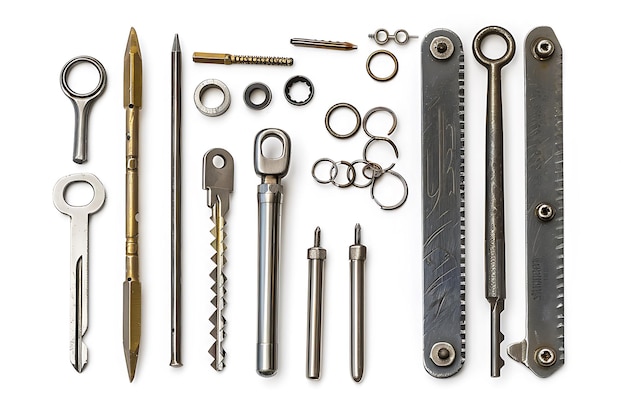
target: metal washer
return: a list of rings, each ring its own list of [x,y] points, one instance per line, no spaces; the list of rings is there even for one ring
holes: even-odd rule
[[[272,97],[271,91],[268,86],[262,83],[254,83],[249,85],[246,89],[244,93],[244,100],[247,106],[252,109],[257,110],[261,110],[265,108],[270,104]],[[264,101],[258,104],[252,102],[251,97],[252,93],[258,90],[262,91],[265,95]]]
[[[226,112],[230,106],[231,100],[229,89],[222,81],[215,79],[208,79],[201,82],[197,87],[194,93],[194,101],[196,106],[201,113],[207,116],[212,117],[220,116]],[[204,105],[201,100],[203,93],[211,88],[217,88],[224,94],[224,100],[218,107],[210,108]]]

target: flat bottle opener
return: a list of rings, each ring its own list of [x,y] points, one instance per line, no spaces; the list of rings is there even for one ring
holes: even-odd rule
[[[458,36],[449,30],[439,29],[428,34],[422,44],[422,158],[423,262],[424,273],[423,312],[424,335],[423,362],[426,370],[430,375],[440,378],[452,376],[460,370],[465,360],[465,312],[464,161],[464,57],[462,44]]]
[[[508,355],[515,360],[524,364],[540,377],[549,377],[564,364],[564,250],[563,171],[562,64],[562,50],[558,40],[552,29],[548,27],[538,27],[528,34],[525,45],[526,146],[526,268],[527,306],[526,339],[508,347]]]

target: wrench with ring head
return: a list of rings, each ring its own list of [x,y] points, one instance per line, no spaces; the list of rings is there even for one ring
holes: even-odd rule
[[[79,56],[66,63],[62,70],[60,77],[61,89],[72,102],[74,108],[75,118],[73,161],[79,164],[87,162],[87,148],[88,118],[92,103],[101,95],[105,88],[106,84],[106,72],[102,64],[95,58],[88,56]],[[78,93],[71,89],[68,82],[69,73],[73,67],[82,63],[88,63],[94,66],[98,72],[99,76],[99,81],[95,88],[91,91],[87,93]]]
[[[487,108],[486,123],[486,176],[485,229],[485,293],[491,308],[491,377],[500,377],[500,370],[504,363],[500,355],[500,345],[504,338],[500,328],[500,317],[503,310],[506,295],[505,284],[505,247],[504,224],[504,189],[503,166],[503,128],[502,105],[501,72],[503,67],[511,61],[515,53],[515,43],[511,34],[506,30],[497,26],[489,26],[479,31],[473,40],[473,52],[475,57],[480,64],[487,68],[488,74]],[[482,43],[489,35],[497,35],[505,40],[507,47],[506,51],[502,57],[494,59],[487,58],[481,49]]]

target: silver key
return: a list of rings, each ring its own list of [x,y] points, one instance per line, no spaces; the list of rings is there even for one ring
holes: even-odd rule
[[[62,213],[70,216],[71,220],[70,281],[71,304],[70,309],[70,360],[75,369],[80,373],[87,364],[87,345],[82,341],[88,326],[88,227],[89,215],[98,211],[105,202],[105,191],[103,185],[95,175],[87,173],[76,173],[61,178],[54,187],[53,194],[53,202],[56,208]],[[95,193],[90,203],[83,206],[71,206],[65,199],[65,192],[68,186],[80,182],[88,183]]]

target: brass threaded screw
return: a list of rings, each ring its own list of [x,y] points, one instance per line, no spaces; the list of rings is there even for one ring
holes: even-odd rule
[[[194,52],[192,57],[193,62],[202,63],[208,63],[229,65],[234,64],[247,64],[266,65],[289,66],[293,65],[293,58],[285,57],[272,57],[241,55],[237,55],[216,53]]]

